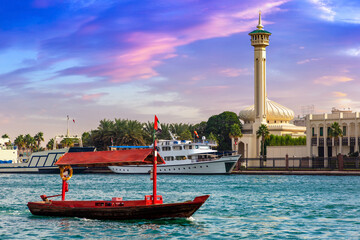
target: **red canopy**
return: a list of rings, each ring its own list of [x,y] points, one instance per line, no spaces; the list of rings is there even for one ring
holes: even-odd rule
[[[153,164],[153,149],[134,149],[132,150],[106,151],[90,152],[69,152],[63,155],[55,164],[56,165],[61,166],[65,165],[80,166],[94,167],[95,166],[111,166],[118,165],[116,166],[125,165],[140,165]],[[157,164],[165,164],[165,162],[161,156],[157,153]]]

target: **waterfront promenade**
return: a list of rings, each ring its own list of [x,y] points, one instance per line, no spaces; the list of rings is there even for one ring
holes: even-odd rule
[[[341,171],[315,170],[236,170],[231,173],[233,174],[254,175],[317,175],[336,176],[360,176],[360,171]]]
[[[287,156],[284,158],[267,158],[266,160],[259,158],[243,158],[239,160],[233,172],[234,174],[255,175],[318,175],[341,176],[360,176],[360,157],[348,157],[343,155],[339,155],[335,157],[326,158],[322,157],[307,158],[295,157],[290,158]]]

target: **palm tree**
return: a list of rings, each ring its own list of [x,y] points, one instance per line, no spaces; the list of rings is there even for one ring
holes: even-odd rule
[[[37,145],[37,148],[41,147],[40,146],[40,144],[43,140],[44,142],[43,133],[44,132],[38,132],[34,137],[34,139]]]
[[[234,138],[234,149],[236,152],[236,147],[238,139],[239,137],[240,139],[243,135],[241,131],[241,126],[240,128],[239,124],[234,123],[232,126],[231,124],[229,136],[230,138]]]
[[[54,138],[51,138],[48,142],[46,146],[47,149],[49,150],[53,149],[55,142]]]
[[[101,120],[99,125],[97,129],[91,131],[91,140],[96,148],[99,150],[107,150],[111,143],[111,139],[116,135],[115,130],[116,127],[113,121],[105,119]]]
[[[74,145],[74,144],[78,142],[78,139],[74,138],[63,138],[61,142],[60,143],[65,147],[73,147]]]
[[[116,130],[116,134],[117,136],[116,141],[120,143],[122,145],[145,145],[146,143],[145,138],[144,140],[143,124],[136,120],[124,120],[116,119],[115,121],[115,125],[118,126],[118,125],[122,127],[120,132]],[[118,128],[115,129],[119,130]]]
[[[147,144],[151,144],[153,140],[154,128],[154,124],[155,123],[147,121],[149,122],[143,124],[143,128],[144,136],[145,139]]]
[[[25,147],[26,147],[28,151],[33,151],[36,143],[34,139],[30,134],[26,134],[24,138],[25,143]]]
[[[256,133],[257,138],[260,138],[261,136],[261,154],[263,159],[267,158],[266,157],[266,155],[265,150],[266,152],[265,140],[269,138],[270,134],[268,129],[267,126],[268,125],[262,124],[259,127],[259,128]]]
[[[169,128],[172,133],[178,136],[186,134],[184,132],[190,131],[190,135],[191,137],[189,139],[185,139],[188,140],[192,138],[191,134],[193,132],[194,128],[194,126],[190,124],[176,123],[172,124],[170,124]]]
[[[159,133],[158,134],[158,139],[170,140],[172,139],[170,133],[169,134],[170,128],[170,124],[165,124],[161,123],[160,126],[161,124],[161,130],[163,130]]]
[[[24,152],[25,142],[24,136],[22,134],[20,135],[19,136],[15,138],[14,143],[18,148],[19,149],[23,150],[21,151]]]
[[[82,135],[82,143],[84,147],[92,146],[91,136],[90,132],[84,132]]]
[[[339,124],[340,123],[334,122],[330,127],[329,136],[335,138],[333,139],[338,140],[340,136],[341,138],[343,135],[343,133]],[[337,145],[336,146],[336,155],[338,154]]]

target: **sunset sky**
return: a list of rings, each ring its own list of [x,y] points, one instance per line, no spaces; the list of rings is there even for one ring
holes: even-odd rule
[[[97,128],[100,120],[117,118],[137,120],[144,122],[153,121],[155,113],[162,123],[196,123],[207,120],[210,116],[226,111],[238,112],[253,103],[253,50],[248,33],[256,28],[259,9],[262,13],[264,29],[272,33],[267,51],[267,89],[269,98],[294,110],[296,115],[301,115],[308,106],[314,105],[315,113],[330,112],[332,107],[349,108],[360,112],[360,2],[356,0],[249,1],[231,0],[170,0],[134,1],[115,0],[111,1],[99,0],[2,0],[0,11],[0,87],[1,91],[0,134],[8,133],[12,140],[20,134],[43,132],[46,140],[58,134],[66,134],[66,116],[76,120],[70,124],[70,133],[79,134]]]

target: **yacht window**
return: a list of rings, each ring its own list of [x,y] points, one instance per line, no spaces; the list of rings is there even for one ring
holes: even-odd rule
[[[169,147],[164,147],[163,146],[162,151],[170,151],[171,149],[171,147],[167,146]]]
[[[192,146],[189,146],[189,149],[192,149]]]
[[[197,149],[200,147],[197,145],[194,147]]]

